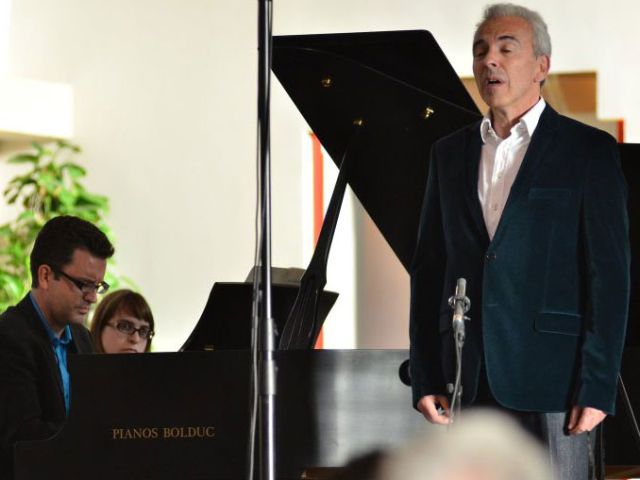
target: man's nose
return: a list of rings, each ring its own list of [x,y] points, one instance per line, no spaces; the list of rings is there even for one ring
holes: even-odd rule
[[[97,293],[95,290],[91,290],[93,291],[88,292],[83,295],[83,299],[91,303],[96,303],[97,301]]]
[[[483,59],[483,64],[488,67],[494,68],[498,66],[498,53],[496,49],[490,48],[486,53]]]

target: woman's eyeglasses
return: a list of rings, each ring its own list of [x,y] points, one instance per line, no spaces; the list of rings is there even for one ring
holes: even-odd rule
[[[132,335],[137,332],[139,336],[142,340],[146,340],[151,339],[154,335],[154,333],[149,326],[144,325],[138,328],[135,327],[133,323],[127,320],[118,320],[115,324],[107,323],[106,325],[111,327],[115,329],[119,332],[126,335]]]

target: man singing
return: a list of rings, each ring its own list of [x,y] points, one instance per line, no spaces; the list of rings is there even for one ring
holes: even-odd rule
[[[433,147],[417,247],[411,271],[411,366],[414,405],[431,423],[449,423],[447,385],[454,382],[455,362],[448,297],[453,294],[457,278],[465,278],[472,305],[463,355],[463,403],[496,407],[511,414],[547,444],[552,462],[560,479],[588,479],[591,440],[588,433],[614,411],[617,382],[627,318],[630,258],[625,184],[615,140],[607,134],[558,114],[541,97],[541,88],[550,69],[551,44],[546,25],[538,13],[509,3],[488,6],[473,38],[473,70],[478,89],[490,109],[483,120],[437,142]]]

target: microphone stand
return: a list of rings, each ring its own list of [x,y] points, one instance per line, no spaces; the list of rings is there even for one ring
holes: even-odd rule
[[[466,294],[466,280],[463,278],[458,278],[454,296],[449,298],[449,305],[454,311],[452,322],[456,356],[456,367],[455,384],[447,384],[447,391],[451,394],[450,421],[450,425],[453,425],[455,419],[460,412],[462,395],[463,391],[461,379],[462,365],[462,354],[465,338],[465,326],[464,321],[470,319],[464,315],[470,310],[470,301]]]
[[[259,422],[260,426],[259,435],[260,480],[275,480],[275,415],[276,393],[276,368],[274,356],[275,336],[272,314],[271,243],[271,201],[270,134],[270,82],[272,35],[272,0],[259,0],[258,31],[258,100],[259,168],[261,195],[260,201],[261,246],[260,292],[261,300],[259,314],[259,361]]]

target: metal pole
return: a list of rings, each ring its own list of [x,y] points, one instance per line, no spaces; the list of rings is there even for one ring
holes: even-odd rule
[[[260,378],[259,413],[260,431],[259,436],[260,480],[275,480],[275,423],[276,373],[274,355],[274,333],[271,303],[271,199],[270,188],[271,184],[270,165],[270,81],[271,59],[271,0],[259,0],[258,39],[259,59],[258,104],[259,138],[262,213],[261,224],[262,229],[261,276],[260,343],[259,372]]]

